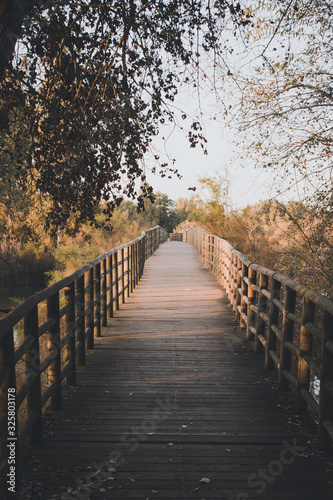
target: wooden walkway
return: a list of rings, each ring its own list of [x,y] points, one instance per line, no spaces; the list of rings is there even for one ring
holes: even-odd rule
[[[214,278],[202,265],[197,250],[191,245],[178,242],[167,242],[147,262],[143,277],[137,289],[115,315],[96,343],[96,349],[88,353],[87,364],[79,373],[78,386],[69,390],[61,412],[47,415],[44,428],[45,444],[26,453],[23,476],[36,482],[34,499],[86,498],[95,499],[220,499],[247,500],[252,499],[333,500],[332,474],[327,469],[327,461],[309,450],[306,427],[301,428],[287,396],[275,389],[275,378],[262,368],[262,361],[247,348],[241,339],[223,291]],[[30,491],[29,486],[20,496],[27,498]]]

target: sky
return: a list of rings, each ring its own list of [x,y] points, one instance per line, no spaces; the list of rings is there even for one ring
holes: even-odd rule
[[[201,188],[197,178],[205,176],[213,176],[219,173],[223,174],[227,167],[230,180],[230,196],[232,208],[237,209],[270,198],[273,194],[273,175],[256,168],[251,163],[245,164],[237,159],[237,148],[233,142],[232,132],[221,122],[206,119],[206,134],[208,155],[204,155],[200,146],[190,148],[188,141],[181,130],[174,130],[164,143],[161,138],[156,140],[156,145],[159,149],[166,150],[171,158],[176,160],[175,166],[183,177],[180,181],[175,175],[172,179],[162,178],[153,174],[147,168],[147,180],[153,187],[155,192],[160,191],[166,194],[175,201],[179,198],[189,198],[193,193],[188,187],[197,187],[197,193],[201,194]],[[149,158],[146,165],[150,165]],[[166,138],[168,133],[163,134]]]

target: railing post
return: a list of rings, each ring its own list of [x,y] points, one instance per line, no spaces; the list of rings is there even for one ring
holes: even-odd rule
[[[76,349],[75,326],[75,284],[73,281],[69,286],[65,288],[65,305],[70,306],[70,310],[66,313],[65,318],[65,335],[69,334],[69,338],[65,350],[65,363],[70,362],[71,366],[66,376],[66,384],[70,386],[76,386]]]
[[[107,284],[106,286],[107,280],[107,266],[106,259],[103,259],[101,263],[101,317],[101,326],[106,327],[107,325]]]
[[[210,268],[210,236],[205,236],[205,265],[209,270]]]
[[[151,231],[151,238],[152,236],[151,245],[151,249],[150,256],[154,253],[155,249],[155,230]]]
[[[251,306],[255,304],[256,292],[254,288],[253,288],[256,284],[256,271],[250,266],[248,269],[248,294],[247,313],[247,317],[246,340],[254,340],[254,335],[253,331],[255,328],[255,315],[251,307]]]
[[[144,267],[146,252],[146,235],[144,235],[144,236],[140,241],[141,245],[140,252],[140,279],[142,276]]]
[[[309,390],[310,380],[310,370],[306,362],[302,356],[305,354],[311,356],[312,350],[312,336],[306,327],[307,322],[313,323],[314,319],[315,308],[314,303],[305,296],[303,298],[302,321],[301,327],[300,342],[301,355],[298,361],[298,374],[297,383],[296,406],[297,411],[301,413],[306,413],[307,409],[307,404],[301,393],[303,388]]]
[[[134,256],[134,252],[135,244],[132,244],[130,248],[130,277],[131,289],[131,293],[133,293],[135,285],[135,274],[134,261],[135,263]]]
[[[332,350],[333,342],[333,316],[324,310],[323,321],[323,332],[321,358],[321,374],[319,407],[318,424],[318,439],[319,447],[328,451],[332,450],[332,439],[325,426],[330,425],[332,426],[333,418],[333,397],[332,393],[333,383],[333,354]],[[329,344],[332,349],[327,349]],[[327,390],[331,388],[331,392]],[[329,420],[331,424],[327,424]]]
[[[122,292],[122,303],[125,303],[125,253],[124,249],[121,249],[121,274]]]
[[[229,280],[230,296],[229,301],[232,307],[233,311],[234,312],[235,312],[236,300],[235,289],[234,274],[235,276],[234,260],[235,256],[230,250],[229,259]]]
[[[215,263],[214,254],[215,243],[215,239],[214,236],[211,236],[210,239],[210,252],[209,256],[210,262],[210,269],[214,274],[215,266],[214,268]]]
[[[8,427],[1,440],[0,459],[0,464],[7,458],[9,458],[8,438],[17,439],[18,427],[16,396],[16,376],[15,369],[14,346],[14,338],[13,329],[10,329],[0,342],[0,372],[2,373],[6,370],[7,374],[0,388],[0,415],[6,415],[8,419],[9,403],[9,396],[15,410],[14,409],[15,427],[15,433],[9,436],[8,431],[9,431]],[[16,491],[19,483],[19,456],[17,456],[16,465],[16,475],[15,479],[16,483]],[[8,476],[5,476],[9,471],[7,463],[7,469],[5,472],[4,477],[0,477],[1,482],[6,480]],[[12,420],[12,415],[9,416]],[[17,442],[16,444],[16,451],[17,449]]]
[[[125,250],[125,271],[127,278],[125,281],[126,291],[126,297],[129,298],[130,296],[130,248],[128,245]]]
[[[61,353],[60,348],[61,344],[60,339],[60,329],[59,306],[59,291],[47,299],[47,314],[48,318],[52,318],[56,321],[49,331],[50,333],[48,341],[48,346],[49,354],[55,350],[57,351],[57,355],[48,368],[48,375],[49,385],[55,384],[56,388],[50,398],[49,409],[52,411],[56,411],[61,410]]]
[[[278,387],[283,390],[287,390],[289,387],[289,383],[288,379],[284,376],[284,372],[290,372],[292,355],[289,349],[285,348],[285,342],[293,342],[293,338],[294,322],[288,318],[288,313],[294,314],[296,305],[296,292],[287,286],[285,288],[285,296],[283,313],[282,332],[282,337],[280,351],[280,363],[278,381]]]
[[[216,268],[216,275],[219,283],[221,284],[222,282],[222,275],[221,271],[222,267],[221,265],[220,244],[220,238],[217,238],[216,242],[215,243],[215,250]]]
[[[86,303],[86,307],[87,313],[86,320],[87,336],[85,332],[86,340],[86,349],[94,349],[94,327],[95,319],[94,296],[94,269],[92,268],[87,273],[88,277],[87,284]]]
[[[108,269],[107,278],[107,297],[106,301],[107,307],[107,315],[108,319],[113,317],[113,270],[112,268],[113,264],[112,253],[107,259],[107,271]]]
[[[134,286],[135,288],[138,284],[139,278],[139,244],[140,243],[136,242],[134,248],[135,248],[134,253]]]
[[[224,249],[225,253],[225,257],[226,261],[225,268],[225,283],[226,283],[225,287],[227,291],[228,300],[232,306],[232,266],[231,261],[232,255],[229,249],[227,250],[226,248]]]
[[[259,277],[259,288],[260,290],[258,294],[258,309],[256,327],[255,343],[254,348],[255,353],[259,353],[263,351],[263,346],[261,340],[264,338],[266,325],[264,320],[261,316],[261,312],[262,313],[266,314],[267,306],[267,301],[266,297],[262,294],[261,289],[267,289],[268,283],[268,277],[260,272]]]
[[[141,276],[141,270],[142,246],[142,240],[139,240],[138,243],[138,250],[137,248],[138,254],[138,258],[137,256],[138,262],[138,271],[137,282],[139,283]]]
[[[127,282],[127,297],[131,296],[130,295],[130,271],[131,273],[130,266],[130,246],[127,246],[126,251],[126,264]]]
[[[280,295],[281,283],[272,277],[271,280],[271,295],[269,311],[269,321],[268,326],[267,341],[265,359],[265,369],[272,369],[276,366],[270,354],[270,350],[276,352],[276,335],[272,328],[273,325],[278,325],[279,310],[276,306],[273,301],[275,299],[280,300]]]
[[[77,332],[77,342],[76,361],[77,365],[81,366],[85,366],[85,307],[84,274],[76,281],[76,295],[78,299],[76,303]]]
[[[147,231],[142,241],[143,243],[143,256],[142,271],[141,273],[142,275],[144,263],[147,259],[148,243],[149,235]]]
[[[117,250],[114,254],[114,277],[116,292],[116,310],[119,310],[120,305],[119,296],[119,288],[118,269],[118,252]]]
[[[34,337],[34,341],[27,351],[25,357],[26,372],[27,376],[31,375],[35,377],[27,396],[27,416],[30,412],[34,412],[37,415],[30,434],[30,444],[33,446],[41,443],[43,439],[42,426],[42,407],[41,392],[40,369],[39,339],[38,330],[38,306],[34,306],[24,319],[24,336],[32,335]]]
[[[99,262],[94,268],[94,307],[95,311],[94,332],[94,337],[101,337],[101,266]]]
[[[239,257],[235,255],[235,295],[236,295],[235,299],[236,309],[235,308],[236,318],[239,320],[241,317],[240,311],[241,295],[241,288],[242,278],[240,274],[242,271],[242,263]]]
[[[244,319],[244,315],[247,319],[247,312],[248,290],[248,286],[246,282],[246,280],[248,277],[248,266],[243,262],[242,261],[242,266],[241,287],[240,308],[240,328],[244,329],[245,327],[246,329],[246,322]]]

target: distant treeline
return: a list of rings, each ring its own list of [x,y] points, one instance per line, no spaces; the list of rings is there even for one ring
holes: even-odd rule
[[[166,194],[156,193],[154,204],[146,198],[144,210],[138,211],[137,205],[131,201],[124,201],[115,209],[112,218],[107,218],[101,204],[96,211],[95,223],[77,223],[74,213],[72,222],[51,237],[43,228],[43,217],[37,205],[32,205],[26,213],[22,212],[18,216],[5,220],[6,210],[2,210],[2,235],[0,245],[0,286],[19,285],[41,288],[70,274],[89,261],[110,249],[136,237],[145,229],[159,224],[170,233],[179,226],[180,230],[196,222],[208,231],[224,238],[253,261],[291,277],[333,298],[333,250],[332,231],[328,230],[320,215],[302,203],[294,201],[284,205],[274,200],[269,200],[237,210],[233,209],[228,190],[228,179],[220,176],[202,178],[203,196],[196,194],[188,199],[183,197],[174,202]]]

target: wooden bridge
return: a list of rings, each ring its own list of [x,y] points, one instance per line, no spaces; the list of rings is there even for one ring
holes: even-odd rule
[[[188,242],[170,241],[164,244],[165,232],[158,227],[144,233],[141,237],[100,257],[64,280],[30,298],[0,323],[1,356],[0,377],[1,382],[2,490],[7,498],[34,499],[170,499],[175,498],[248,500],[252,499],[333,500],[333,476],[328,454],[318,451],[317,446],[330,450],[332,441],[333,332],[333,304],[325,298],[278,274],[251,263],[225,241],[194,228],[183,237]],[[25,337],[17,340],[21,327]]]

